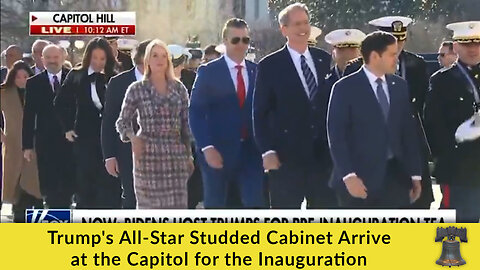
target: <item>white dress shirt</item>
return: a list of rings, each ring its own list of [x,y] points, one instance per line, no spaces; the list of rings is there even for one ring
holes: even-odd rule
[[[42,72],[43,72],[43,70],[39,68],[35,65],[34,68],[34,74],[36,75]]]
[[[97,109],[101,110],[103,107],[103,105],[101,103],[100,99],[96,90],[96,87],[95,82],[91,82],[91,94],[92,100],[94,104],[97,108]],[[95,73],[95,72],[90,66],[88,70],[88,75]]]
[[[56,75],[59,83],[61,85],[62,81],[61,83],[62,74],[62,70],[60,68],[60,70],[57,74],[53,74],[54,73],[47,72],[50,84],[52,88],[53,93],[55,91],[54,88],[54,80],[53,76],[55,76]]]
[[[236,91],[238,91],[237,78],[238,69],[236,68],[237,64],[242,66],[242,74],[245,85],[246,95],[248,91],[249,81],[248,72],[246,66],[245,60],[242,60],[242,62],[238,64],[233,60],[226,54],[225,53],[224,58],[226,62],[233,82],[235,87]]]
[[[315,78],[315,80],[318,86],[318,81],[317,74],[314,62],[309,50],[307,46],[306,52],[300,53],[291,48],[287,42],[287,48],[289,52],[295,67],[303,85],[305,91],[308,97],[310,94],[309,90],[301,65],[301,55],[305,56],[305,58],[306,62],[313,74]]]
[[[245,96],[248,93],[249,81],[248,73],[246,65],[245,60],[241,60],[243,61],[239,64],[230,58],[229,58],[227,54],[224,54],[224,58],[227,64],[230,74],[231,77],[235,87],[235,90],[238,91],[238,85],[237,78],[238,70],[235,66],[240,65],[242,66],[242,74],[245,86]],[[210,148],[211,148],[215,147],[213,145],[209,145],[203,148],[202,147],[202,152]]]
[[[382,87],[384,91],[388,101],[390,104],[390,97],[388,89],[388,85],[386,80],[386,76],[384,75],[380,77],[378,77],[374,74],[364,65],[363,67],[363,71],[364,71],[368,79],[372,89],[378,101],[378,96],[377,91],[378,83],[375,81],[379,78],[382,79]],[[344,182],[347,178],[354,176],[358,176],[353,172],[348,174],[343,178]],[[412,181],[413,180],[422,180],[421,176],[411,176]]]
[[[372,89],[378,100],[378,95],[377,91],[378,83],[375,81],[380,77],[378,77],[366,68],[366,66],[363,66],[363,69],[372,87]],[[388,89],[388,87],[385,75],[379,78],[382,80],[382,87],[389,103],[390,103],[390,97]]]
[[[142,73],[138,70],[138,66],[136,66],[135,69],[135,73],[136,81],[140,81],[143,80],[143,75],[144,77],[143,73]]]

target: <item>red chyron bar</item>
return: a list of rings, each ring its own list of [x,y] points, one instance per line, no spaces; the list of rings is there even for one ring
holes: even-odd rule
[[[90,35],[94,36],[105,35],[135,35],[136,27],[136,17],[135,12],[30,12],[29,16],[30,26],[30,35],[46,35],[50,36],[55,35]]]
[[[30,28],[30,35],[89,35],[128,35],[135,35],[135,25],[96,25],[92,26],[86,25],[74,26],[40,25],[31,25]]]

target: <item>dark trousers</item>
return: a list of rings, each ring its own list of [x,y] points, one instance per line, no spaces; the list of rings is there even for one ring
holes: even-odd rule
[[[117,160],[119,168],[119,177],[121,182],[122,192],[122,209],[136,209],[136,198],[134,189],[133,170],[133,161],[131,148],[131,144],[129,142],[128,144],[120,145],[118,149],[119,153]]]
[[[450,184],[450,203],[451,209],[456,209],[456,223],[478,223],[480,219],[480,186],[462,186],[458,185]]]
[[[67,142],[63,137],[52,138],[52,137],[48,139],[37,139],[36,144],[37,161],[39,174],[40,188],[46,206],[51,209],[67,209],[71,207],[72,199],[75,189],[75,165],[72,144]]]
[[[368,194],[366,199],[355,198],[350,195],[345,187],[339,188],[337,191],[337,197],[341,208],[354,209],[395,209],[408,208],[410,205],[409,191],[411,187],[411,178],[402,172],[400,167],[394,159],[388,163],[383,187],[379,188],[375,192],[371,191],[366,193]]]
[[[13,221],[16,223],[24,223],[25,221],[25,210],[34,208],[37,209],[43,209],[43,201],[42,199],[38,199],[31,195],[25,192],[24,190],[20,189],[19,199],[18,200],[12,207],[13,217]]]
[[[422,192],[418,200],[411,204],[409,208],[414,209],[430,209],[431,204],[434,200],[433,190],[431,177],[430,172],[430,168],[428,162],[430,154],[429,155],[428,145],[425,141],[423,136],[419,131],[419,139],[421,143],[420,148],[421,146],[422,164]],[[417,124],[420,126],[420,123]]]
[[[188,198],[188,209],[196,209],[197,205],[202,201],[203,201],[203,189],[202,176],[199,162],[196,151],[194,146],[192,146],[192,151],[194,158],[194,171],[193,173],[188,180],[187,184]]]
[[[82,209],[117,209],[121,208],[121,184],[120,180],[108,174],[105,168],[100,145],[100,139],[92,139],[78,137],[74,145],[77,169],[77,175],[76,196],[77,208]]]
[[[237,165],[231,168],[215,169],[211,168],[206,162],[202,154],[199,154],[203,181],[204,193],[204,206],[211,209],[222,208],[228,208],[229,193],[234,191],[229,191],[229,187],[233,187],[231,183],[235,183],[238,188],[243,208],[265,208],[265,201],[263,195],[263,167],[260,154],[257,152],[252,140],[248,140],[242,143]]]
[[[300,209],[305,197],[307,201],[307,208],[312,209],[328,209],[337,208],[337,202],[333,190],[327,185],[331,174],[331,165],[322,166],[321,164],[301,165],[284,164],[277,170],[273,170],[268,173],[269,180],[268,185],[270,192],[270,198],[271,208],[280,209]]]

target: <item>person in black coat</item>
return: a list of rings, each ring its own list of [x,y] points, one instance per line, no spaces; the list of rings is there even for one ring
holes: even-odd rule
[[[64,59],[63,49],[56,45],[48,45],[43,52],[43,59],[46,70],[28,79],[26,87],[22,137],[24,156],[27,160],[32,160],[34,148],[37,155],[38,168],[39,172],[40,189],[46,205],[50,208],[69,208],[71,204],[71,200],[75,189],[75,166],[73,156],[72,144],[67,141],[62,130],[60,122],[54,110],[54,99],[58,94],[69,70],[63,67]]]
[[[435,163],[434,174],[438,183],[450,185],[450,206],[457,211],[457,222],[480,222],[480,135],[478,131],[480,127],[480,116],[478,112],[480,108],[480,38],[480,22],[464,22],[447,25],[448,29],[454,30],[454,49],[460,59],[449,68],[440,70],[430,78],[430,89],[427,96],[425,111],[425,121],[428,138],[431,146]],[[477,136],[469,137],[475,128]],[[468,132],[463,132],[460,126],[465,126]],[[477,118],[473,118],[475,113]]]
[[[121,73],[111,78],[106,90],[105,107],[103,114],[101,138],[103,154],[107,171],[112,176],[120,178],[122,185],[122,208],[127,209],[136,209],[136,201],[133,183],[133,165],[131,144],[122,142],[116,129],[115,124],[119,116],[121,108],[125,95],[127,89],[132,83],[143,79],[144,70],[143,67],[143,61],[146,47],[151,40],[144,40],[134,50],[134,58],[136,66],[129,70]]]
[[[332,170],[332,166],[327,139],[326,124],[326,117],[330,86],[325,79],[330,69],[331,56],[323,50],[307,46],[310,29],[308,8],[303,4],[296,3],[289,6],[280,13],[279,20],[283,35],[288,39],[286,46],[262,59],[258,65],[253,102],[254,136],[263,158],[264,169],[269,171],[271,208],[299,208],[306,197],[308,208],[333,208],[338,205],[333,191],[327,186]]]
[[[413,21],[409,18],[400,16],[390,16],[379,18],[368,22],[381,30],[392,34],[398,39],[398,48],[399,52],[396,74],[407,81],[410,94],[410,98],[412,109],[412,116],[415,117],[417,133],[419,138],[419,146],[421,149],[423,165],[422,168],[422,193],[420,198],[413,204],[409,207],[417,209],[430,209],[430,205],[434,201],[431,177],[428,163],[431,157],[430,149],[426,137],[423,124],[423,110],[426,93],[428,89],[428,73],[426,63],[422,57],[403,49],[407,38],[407,26]],[[362,58],[358,58],[351,61],[345,69],[344,76],[352,73],[360,69],[364,62]]]
[[[77,208],[91,209],[96,208],[108,209],[121,207],[121,188],[120,181],[109,174],[105,168],[101,145],[101,124],[104,112],[106,84],[114,74],[114,68],[115,60],[107,41],[102,38],[93,38],[87,45],[81,66],[77,69],[73,69],[67,76],[60,92],[55,100],[55,108],[61,120],[67,141],[73,142],[77,169]]]
[[[113,55],[116,61],[114,68],[114,70],[118,73],[132,69],[134,66],[134,64],[131,57],[127,54],[122,52],[118,49],[118,42],[119,36],[105,36],[105,38],[108,42],[112,50]]]

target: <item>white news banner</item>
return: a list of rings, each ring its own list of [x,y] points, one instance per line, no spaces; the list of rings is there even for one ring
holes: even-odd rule
[[[71,222],[76,223],[289,223],[398,223],[455,223],[455,210],[71,210]]]

